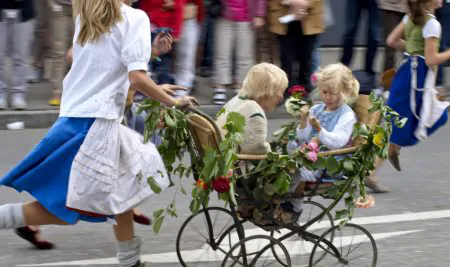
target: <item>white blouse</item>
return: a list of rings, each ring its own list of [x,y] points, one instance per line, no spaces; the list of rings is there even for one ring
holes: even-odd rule
[[[112,28],[110,32],[102,35],[97,43],[86,43],[83,47],[76,42],[80,31],[80,18],[76,20],[73,44],[73,65],[63,82],[63,90],[60,117],[77,117],[100,118],[116,120],[120,119],[123,115],[126,97],[129,86],[128,73],[135,70],[142,70],[147,71],[147,65],[151,56],[150,20],[144,12],[122,4],[121,11],[123,19]]]

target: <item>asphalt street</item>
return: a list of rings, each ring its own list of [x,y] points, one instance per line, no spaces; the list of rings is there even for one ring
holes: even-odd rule
[[[384,165],[378,174],[382,183],[391,189],[390,193],[375,196],[377,204],[373,208],[356,210],[354,222],[360,224],[374,235],[378,249],[378,266],[450,266],[450,227],[450,190],[448,162],[450,155],[449,145],[450,127],[447,126],[419,146],[402,150],[401,158],[403,171],[398,173],[388,164]],[[50,251],[37,251],[10,231],[0,231],[0,267],[29,266],[114,266],[115,248],[111,225],[81,223],[75,226],[46,226],[42,228],[44,237],[56,243],[57,247]],[[190,215],[187,198],[177,193],[178,218],[167,218],[159,235],[155,235],[149,227],[136,226],[136,233],[143,238],[142,254],[144,259],[152,263],[152,266],[171,267],[179,266],[175,251],[175,244],[177,233],[183,222]],[[40,141],[46,130],[24,130],[20,131],[0,131],[0,176],[4,174],[24,157],[31,148]],[[141,209],[148,214],[170,202],[174,196],[174,191],[170,189],[150,199]],[[0,188],[0,204],[26,201],[32,199],[25,193],[19,194],[9,188]],[[205,262],[194,257],[201,248],[192,243],[192,247],[185,245],[190,254],[188,266],[220,266],[220,262]],[[300,253],[290,249],[293,256],[294,266],[305,266],[307,262]],[[270,120],[270,130],[276,130],[284,120]],[[265,233],[251,225],[247,225],[248,233]],[[221,202],[214,200],[211,205],[224,206]],[[188,188],[192,181],[183,181]],[[318,198],[319,202],[328,203]]]

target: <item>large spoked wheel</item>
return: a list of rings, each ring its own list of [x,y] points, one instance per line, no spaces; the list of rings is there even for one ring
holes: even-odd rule
[[[306,231],[320,237],[326,230],[334,227],[334,223],[332,215],[328,212],[326,212],[326,208],[321,204],[313,201],[306,200],[303,204],[303,210],[302,214],[297,222],[299,226],[303,226],[310,221],[319,215],[323,214],[322,218],[305,229]],[[309,261],[309,255],[317,239],[310,240],[308,237],[304,237],[299,234],[297,234],[282,241],[286,244],[292,260],[296,264],[307,264]],[[277,239],[291,231],[287,229],[283,229],[279,231],[272,231],[271,236]],[[287,267],[286,263],[273,251],[275,257],[282,266]],[[330,231],[326,238],[332,242],[334,237],[334,232]],[[316,253],[322,253],[322,258],[326,255],[326,251]]]
[[[358,225],[348,223],[344,227],[336,226],[330,229],[323,234],[313,248],[310,259],[310,267],[350,266],[367,267],[375,267],[377,263],[377,255],[378,257],[377,247],[374,239],[370,233],[364,228]],[[336,250],[333,250],[326,240],[326,235],[333,230],[335,236],[333,244]],[[325,257],[321,256],[323,251],[326,252]]]
[[[218,207],[209,207],[201,210],[196,214],[191,215],[183,224],[177,235],[176,246],[176,250],[179,261],[183,266],[198,266],[194,263],[222,262],[229,250],[238,240],[234,220],[230,211],[226,209]]]
[[[221,266],[224,267],[240,266],[249,267],[278,266],[278,261],[272,252],[275,251],[280,259],[286,264],[285,266],[291,267],[291,260],[287,249],[281,242],[274,238],[266,235],[254,235],[246,238],[235,244],[231,250],[227,254]]]

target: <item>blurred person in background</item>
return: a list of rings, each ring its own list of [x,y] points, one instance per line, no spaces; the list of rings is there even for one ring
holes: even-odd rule
[[[52,96],[48,102],[49,105],[54,106],[60,106],[62,91],[62,82],[68,70],[68,66],[65,57],[68,50],[72,45],[74,30],[74,22],[72,14],[72,0],[47,0],[51,10],[50,25],[51,29],[52,43],[50,54],[51,64],[52,66],[50,80],[52,84]]]
[[[450,2],[447,0],[443,2],[442,7],[436,10],[436,16],[442,27],[442,36],[440,42],[440,51],[442,52],[446,50],[450,47]],[[446,64],[439,65],[438,69],[437,80],[436,84],[438,91],[445,95],[447,90],[444,89],[445,83],[444,75],[443,71],[443,67],[449,63],[444,63]]]
[[[408,11],[407,0],[379,0],[378,2],[381,13],[381,18],[384,35],[385,41],[393,30],[402,20],[404,16]],[[396,49],[386,45],[385,49],[384,62],[384,71],[391,69],[396,67],[395,56]]]
[[[183,8],[184,0],[138,0],[137,7],[145,12],[149,17],[151,25],[151,35],[152,41],[161,32],[171,35],[176,43],[180,40],[183,23],[183,18],[184,12]],[[158,61],[152,61],[149,66],[152,72],[152,76],[157,84],[173,84],[174,80],[171,73],[172,71],[174,54],[172,49],[172,52],[160,56]]]
[[[176,79],[175,84],[189,89],[176,92],[178,96],[184,96],[188,94],[193,90],[196,74],[196,58],[200,33],[200,26],[203,20],[204,14],[204,5],[203,0],[186,0],[186,1],[183,7],[183,16],[184,20],[182,26],[180,39],[178,43],[176,53],[175,76]]]
[[[10,57],[12,64],[10,78],[11,76],[11,84],[10,93],[11,107],[16,110],[22,110],[27,108],[26,98],[27,82],[27,76],[28,64],[33,36],[35,13],[34,6],[32,0],[23,0],[19,1],[13,0],[1,0],[0,3],[0,110],[8,108],[8,94],[7,90],[8,86],[6,71],[6,58]]]
[[[320,41],[320,37],[319,35],[315,43],[314,49],[312,55],[312,67],[311,72],[313,73],[317,72],[320,68],[320,48],[321,46]],[[324,17],[325,29],[331,27],[334,23],[333,11],[332,9],[331,0],[325,0],[324,3]]]
[[[364,71],[371,75],[375,74],[373,67],[374,63],[374,59],[376,55],[379,35],[379,12],[376,0],[347,0],[346,12],[345,17],[346,17],[345,24],[345,31],[343,41],[343,53],[340,61],[345,65],[350,66],[352,61],[354,44],[358,27],[363,9],[366,10],[368,14],[367,27],[367,46]]]
[[[45,71],[45,61],[48,57],[51,46],[50,24],[51,10],[47,0],[33,0],[36,13],[36,25],[34,33],[34,41],[32,47],[32,55],[33,61],[31,62],[27,79],[29,83],[36,83],[40,82],[44,79]]]
[[[266,12],[266,0],[221,0],[221,16],[217,19],[215,27],[214,54],[214,82],[213,103],[220,106],[224,105],[227,101],[226,90],[229,85],[237,92],[241,87],[243,81],[248,71],[254,63],[255,39],[255,29],[261,28],[265,23],[264,19]],[[233,77],[233,69],[235,69],[235,77]],[[236,66],[233,66],[233,54],[234,60]]]
[[[325,31],[324,14],[324,0],[289,0],[281,2],[278,0],[268,0],[269,10],[268,21],[269,19],[269,28],[271,32],[277,35],[280,47],[280,55],[281,67],[287,74],[289,81],[289,86],[299,85],[305,87],[308,91],[312,91],[310,80],[311,73],[312,55],[317,36]],[[299,71],[297,79],[293,78],[293,64],[298,61]],[[279,20],[289,14],[295,14],[295,19],[284,23]]]
[[[214,28],[215,22],[217,18],[220,14],[220,0],[205,0],[205,9],[206,17],[203,24],[202,35],[202,45],[201,66],[201,70],[200,75],[203,77],[210,77],[212,73],[213,63],[213,58],[214,36]]]

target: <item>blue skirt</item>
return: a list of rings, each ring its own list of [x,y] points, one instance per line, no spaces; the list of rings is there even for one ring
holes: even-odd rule
[[[90,217],[68,209],[66,207],[66,201],[69,179],[72,163],[95,119],[89,118],[66,118],[64,117],[57,120],[43,139],[25,158],[25,159],[0,180],[0,185],[11,187],[20,192],[25,191],[29,193],[42,205],[51,213],[66,223],[73,224],[80,220],[91,222],[105,222],[107,218]]]
[[[416,145],[419,141],[414,134],[419,122],[411,109],[410,99],[411,97],[411,86],[412,74],[411,69],[412,59],[410,56],[405,63],[400,66],[392,83],[390,95],[387,105],[397,112],[403,117],[406,117],[408,120],[406,124],[403,128],[398,128],[394,126],[392,134],[390,138],[390,142],[401,146],[411,146]],[[418,66],[417,69],[417,87],[422,88],[424,87],[426,75],[429,69],[423,57],[417,57]],[[427,130],[429,136],[446,123],[448,118],[447,112],[444,112],[440,118],[432,127],[427,129]],[[422,106],[422,101],[423,93],[420,91],[416,91],[416,107],[415,114],[420,114]]]

